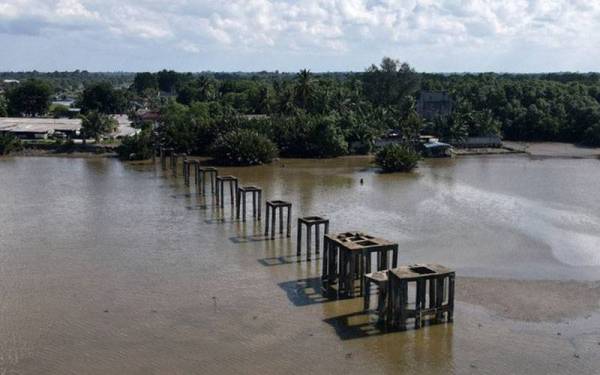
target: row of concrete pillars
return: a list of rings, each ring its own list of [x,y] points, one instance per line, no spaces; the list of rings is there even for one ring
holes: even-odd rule
[[[228,195],[230,205],[235,209],[235,215],[238,220],[246,221],[247,215],[247,196],[251,194],[252,208],[252,219],[257,220],[262,220],[262,189],[255,186],[239,186],[239,181],[237,177],[229,175],[221,176],[217,168],[211,167],[203,167],[198,160],[188,159],[186,153],[176,153],[173,148],[160,148],[159,152],[162,169],[166,170],[168,164],[173,176],[177,176],[178,159],[182,157],[182,172],[185,185],[189,186],[193,183],[199,190],[199,194],[206,195],[208,191],[216,196],[216,202],[219,207],[224,208]],[[276,233],[283,235],[285,230],[285,236],[289,238],[291,234],[292,210],[292,203],[280,200],[266,200],[265,205],[266,210],[265,235],[272,239],[276,238]],[[319,255],[322,242],[321,233],[327,234],[329,230],[329,220],[321,217],[311,216],[298,218],[297,235],[297,256],[301,257],[303,238],[302,234],[304,226],[306,233],[306,242],[304,248],[307,255],[307,260],[311,260],[313,241],[312,235],[314,230],[314,238],[315,254]],[[275,228],[278,220],[280,229]]]
[[[358,294],[364,298],[364,310],[369,311],[371,285],[376,285],[378,292],[377,314],[387,327],[405,329],[407,319],[414,319],[415,328],[420,328],[424,321],[438,322],[444,320],[453,321],[455,272],[438,265],[417,265],[397,267],[398,253],[398,244],[358,232],[349,232],[329,235],[329,219],[317,216],[298,217],[297,226],[296,254],[299,259],[304,249],[307,261],[311,260],[312,247],[314,243],[315,254],[319,255],[323,247],[322,288],[327,291],[336,283],[338,296],[354,297]],[[219,175],[218,169],[211,167],[202,167],[199,161],[188,159],[186,153],[177,153],[171,148],[160,148],[160,161],[163,169],[167,170],[167,157],[173,176],[177,176],[178,159],[183,158],[182,169],[185,185],[190,186],[193,180],[199,193],[207,195],[206,185],[210,185],[210,193],[215,195],[217,206],[224,209],[227,197],[237,220],[247,221],[247,195],[251,195],[253,220],[261,220],[262,189],[255,186],[240,186],[238,178],[230,175]],[[265,217],[264,236],[273,239],[279,234],[289,238],[291,234],[292,212],[292,202],[280,200],[266,200],[265,205]],[[409,291],[409,287],[414,284],[414,298]],[[303,247],[303,231],[307,238]],[[357,292],[356,282],[360,284]],[[377,271],[372,272],[372,265]]]

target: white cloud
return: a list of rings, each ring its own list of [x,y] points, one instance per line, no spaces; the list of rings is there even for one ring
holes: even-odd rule
[[[89,11],[87,8],[82,5],[80,1],[76,0],[60,0],[57,5],[56,10],[56,15],[60,17],[71,18],[69,17],[74,17],[86,19],[95,19],[99,18],[98,13]]]
[[[522,55],[534,62],[533,52],[569,53],[569,61],[577,61],[572,54],[580,54],[581,59],[598,55],[597,49],[600,39],[596,32],[600,26],[600,2],[583,0],[301,0],[231,0],[225,1],[203,0],[103,0],[0,0],[0,33],[51,38],[53,29],[60,29],[64,36],[86,37],[89,44],[106,42],[106,35],[111,35],[113,44],[123,43],[144,53],[148,48],[172,49],[193,53],[205,52],[218,57],[213,61],[232,61],[232,55],[240,54],[276,57],[280,64],[296,67],[299,55],[343,58],[350,62],[349,70],[364,59],[376,61],[385,54],[394,54],[417,64],[425,62],[425,68],[444,70],[444,63],[431,64],[426,56],[453,55],[458,57],[450,70],[463,70],[477,68],[473,60],[463,61],[464,69],[460,69],[460,55],[492,62],[491,68],[510,71],[510,67],[494,66],[492,61],[507,61],[505,54],[510,53],[518,65],[520,46],[527,46]],[[540,60],[540,69],[546,69],[547,64]],[[563,69],[555,60],[556,69]],[[219,66],[205,67],[220,70]],[[479,70],[489,69],[482,65]]]
[[[183,51],[194,54],[200,53],[201,49],[198,45],[185,40],[178,43],[177,42],[177,47]]]

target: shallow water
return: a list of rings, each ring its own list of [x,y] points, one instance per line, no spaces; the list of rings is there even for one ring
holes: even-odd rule
[[[360,312],[361,300],[327,301],[317,293],[320,264],[295,258],[295,238],[263,241],[261,224],[235,222],[228,205],[222,212],[178,179],[152,165],[128,164],[111,159],[31,158],[0,159],[0,374],[25,373],[141,373],[317,373],[478,372],[594,373],[599,364],[600,330],[596,313],[588,319],[539,324],[508,321],[480,308],[458,302],[455,324],[434,326],[417,331],[380,334]],[[361,230],[400,243],[400,263],[435,262],[455,268],[459,276],[589,281],[600,279],[600,161],[591,159],[533,159],[523,155],[426,161],[415,174],[378,175],[361,156],[331,160],[285,160],[270,166],[222,169],[222,173],[237,175],[243,183],[260,185],[266,198],[293,201],[293,215],[325,215],[331,219],[332,231]],[[565,333],[556,338],[557,327]]]

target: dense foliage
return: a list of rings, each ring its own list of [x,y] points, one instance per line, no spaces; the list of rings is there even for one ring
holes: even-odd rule
[[[211,148],[211,154],[216,162],[223,165],[256,165],[270,163],[277,155],[277,148],[275,144],[266,137],[253,130],[245,129],[238,129],[224,134],[218,137]]]
[[[50,83],[56,92],[73,93],[92,83],[99,82],[106,82],[115,87],[122,87],[129,86],[133,80],[135,73],[113,72],[110,73],[92,72],[76,70],[71,72],[66,71],[64,72],[40,72],[36,71],[26,72],[0,72],[0,81],[5,80],[18,80],[22,82],[31,79],[43,80]]]
[[[153,126],[159,143],[189,154],[207,154],[216,140],[235,130],[252,130],[276,144],[282,156],[319,158],[373,152],[374,141],[391,130],[409,145],[422,133],[435,135],[446,141],[460,143],[468,137],[498,135],[506,139],[530,141],[564,141],[600,145],[600,75],[570,73],[529,75],[515,74],[419,74],[408,64],[385,57],[379,65],[373,65],[359,73],[312,73],[308,70],[292,73],[179,73],[169,70],[134,74],[122,73],[109,74],[84,72],[24,73],[0,73],[0,78],[22,80],[21,84],[8,90],[4,102],[0,97],[0,115],[37,115],[47,112],[48,98],[76,92],[82,113],[134,113],[140,107],[161,113],[158,124],[147,123],[139,126]],[[447,116],[426,120],[417,114],[417,103],[422,90],[447,91],[452,99],[453,111]],[[56,107],[51,115],[61,116],[68,115],[63,107]],[[44,87],[41,95],[31,87]]]
[[[376,163],[385,173],[398,172],[407,172],[412,170],[417,167],[418,161],[421,159],[420,154],[411,147],[407,145],[393,144],[388,144],[381,148],[376,154]]]
[[[0,155],[6,155],[14,151],[18,151],[21,149],[22,145],[20,140],[14,136],[10,134],[0,134]]]
[[[4,96],[0,95],[0,117],[4,117],[8,116],[8,112],[6,98],[5,100]]]
[[[91,111],[81,116],[82,122],[81,132],[84,138],[94,138],[98,142],[102,136],[114,132],[117,128],[117,123],[115,119],[109,116],[97,111]]]
[[[391,105],[400,104],[404,98],[413,94],[418,90],[420,78],[412,68],[406,63],[399,64],[399,61],[385,57],[382,61],[380,66],[373,65],[367,69],[363,75],[364,89],[365,96],[372,102],[378,105]]]
[[[446,90],[450,92],[458,105],[458,116],[482,116],[471,123],[479,123],[484,128],[497,129],[505,138],[514,140],[557,141],[577,142],[600,145],[597,130],[600,126],[600,77],[596,74],[510,75],[485,74],[475,75],[425,75],[423,87],[427,89]],[[474,133],[482,133],[481,129],[475,129]]]
[[[147,93],[151,94],[158,90],[158,81],[157,76],[153,74],[148,72],[142,73],[137,73],[134,79],[133,86],[134,90],[139,94],[143,94]]]
[[[50,109],[50,114],[55,118],[63,118],[70,117],[71,113],[69,110],[69,107],[66,106],[61,104],[56,104],[58,105],[52,105]]]
[[[80,106],[83,113],[90,111],[96,111],[107,114],[124,113],[128,106],[127,99],[125,93],[121,90],[116,89],[107,82],[97,82],[99,83],[94,83],[84,89],[78,104]]]
[[[119,158],[123,160],[144,160],[152,158],[152,153],[154,149],[154,144],[151,132],[148,130],[144,130],[138,134],[124,138],[121,144],[118,146],[117,151]]]
[[[9,89],[6,95],[7,101],[7,113],[13,116],[37,116],[45,114],[48,110],[50,103],[50,99],[52,91],[50,85],[45,81],[31,79],[33,80],[28,80],[16,86]]]

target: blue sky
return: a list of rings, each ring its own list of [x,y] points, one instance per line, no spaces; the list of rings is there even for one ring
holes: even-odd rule
[[[404,0],[158,0],[0,0],[0,70],[35,70],[43,71],[85,69],[92,71],[155,71],[164,68],[186,71],[254,71],[265,70],[296,71],[304,67],[316,71],[359,71],[387,56],[409,62],[419,71],[455,72],[475,71],[530,72],[565,71],[600,71],[600,0],[472,0],[468,1]]]

